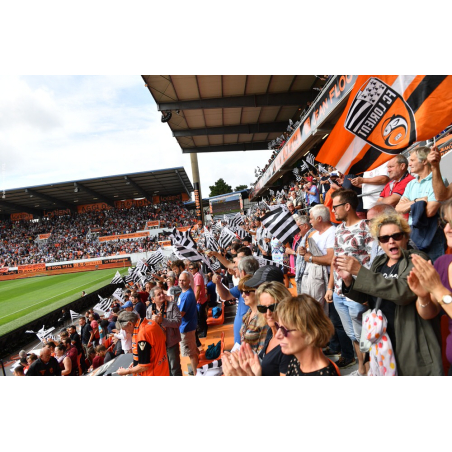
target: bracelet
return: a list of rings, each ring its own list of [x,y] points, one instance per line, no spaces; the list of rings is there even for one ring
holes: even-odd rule
[[[418,297],[418,302],[420,307],[423,308],[424,308],[430,304],[431,300],[430,300],[424,305],[421,304],[419,299]]]
[[[327,292],[329,290],[334,291],[334,289],[332,288],[327,288]]]

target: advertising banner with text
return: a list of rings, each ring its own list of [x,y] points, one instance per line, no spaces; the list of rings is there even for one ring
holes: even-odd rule
[[[15,213],[11,214],[11,221],[30,220],[31,220],[33,219],[33,215],[25,212],[20,212],[22,213]]]
[[[140,238],[147,237],[151,234],[150,233],[149,231],[143,231],[139,232],[131,233],[127,234],[115,235],[99,237],[98,241],[103,242],[117,240],[122,240],[134,238]]]
[[[257,196],[262,189],[288,159],[292,157],[295,153],[308,138],[325,120],[328,116],[335,108],[349,93],[353,87],[358,75],[338,75],[323,94],[309,110],[309,114],[295,131],[259,180],[255,186],[250,198]]]

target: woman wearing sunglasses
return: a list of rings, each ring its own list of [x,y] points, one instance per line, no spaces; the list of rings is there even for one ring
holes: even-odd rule
[[[450,364],[448,375],[452,377],[452,266],[452,254],[446,254],[435,260],[434,265],[417,256],[413,256],[412,260],[414,267],[408,278],[408,282],[414,293],[418,296],[416,305],[419,315],[425,319],[430,319],[435,317],[442,307],[449,318],[449,329],[450,333],[447,338],[446,347],[446,355],[447,359]],[[452,248],[452,198],[443,205],[441,210],[445,236],[448,247]]]
[[[222,360],[224,373],[229,376],[234,375],[247,376],[284,376],[287,372],[288,365],[293,356],[283,354],[276,335],[277,331],[276,324],[277,319],[276,308],[281,301],[292,298],[292,296],[286,287],[280,282],[273,281],[261,284],[255,293],[258,300],[257,310],[265,316],[268,327],[269,327],[263,348],[258,355],[253,352],[249,344],[243,343],[240,351],[231,353],[225,352]]]
[[[258,304],[255,289],[246,286],[246,281],[250,280],[253,275],[247,275],[241,279],[240,279],[238,287],[244,300],[245,305],[250,308],[245,314],[242,319],[242,325],[240,331],[241,343],[248,343],[253,351],[259,354],[264,346],[266,336],[269,328],[266,322],[264,315],[259,312],[257,308]]]
[[[441,350],[439,340],[440,332],[438,319],[427,320],[420,317],[417,312],[416,305],[417,296],[409,287],[407,279],[413,267],[412,256],[418,255],[427,260],[428,256],[419,250],[407,250],[410,232],[407,221],[401,216],[397,214],[383,214],[371,220],[371,233],[379,242],[384,253],[375,257],[370,270],[363,267],[353,258],[349,256],[334,257],[333,264],[343,280],[343,293],[349,298],[360,303],[368,302],[370,308],[374,310],[377,297],[382,298],[380,309],[387,320],[387,328],[386,332],[391,342],[395,357],[398,375],[442,375]],[[356,280],[351,276],[356,274]]]

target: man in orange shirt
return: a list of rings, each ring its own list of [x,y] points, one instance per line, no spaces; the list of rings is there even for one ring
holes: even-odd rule
[[[129,375],[133,374],[141,376],[169,376],[169,368],[166,350],[166,337],[161,327],[155,322],[145,319],[140,319],[139,315],[134,311],[130,312],[125,311],[118,316],[117,325],[118,330],[122,329],[127,332],[133,335],[132,339],[134,358],[136,365],[131,365],[128,369],[118,368],[118,375]]]

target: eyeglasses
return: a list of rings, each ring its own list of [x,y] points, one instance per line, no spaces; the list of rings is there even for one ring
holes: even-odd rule
[[[335,206],[333,204],[332,209],[332,210],[336,210],[335,209],[346,204],[349,204],[346,202],[339,204]]]
[[[249,296],[250,294],[255,292],[255,290],[246,290],[244,291],[240,291],[241,293],[242,294],[246,296]]]
[[[388,243],[391,238],[396,241],[400,241],[406,235],[402,232],[401,232],[390,235],[380,236],[379,235],[378,240],[382,243]]]
[[[281,330],[283,336],[287,338],[289,332],[292,332],[296,330],[294,329],[289,330],[275,322],[275,327],[276,325],[277,330]]]
[[[277,303],[274,303],[268,306],[258,305],[257,304],[257,309],[260,313],[264,314],[269,310],[273,313],[277,305]]]

